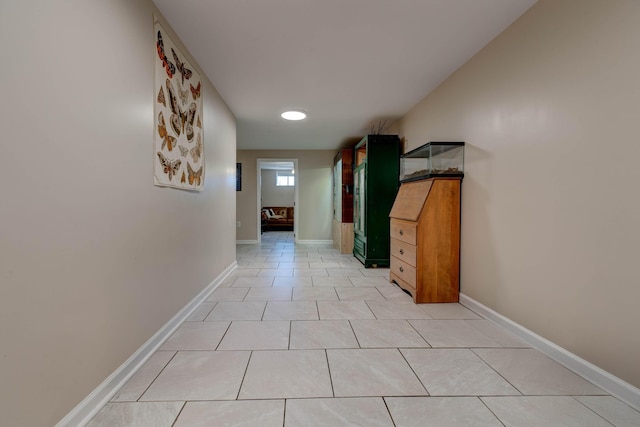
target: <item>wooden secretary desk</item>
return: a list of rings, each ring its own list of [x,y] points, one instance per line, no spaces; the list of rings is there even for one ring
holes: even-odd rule
[[[459,302],[460,240],[462,161],[464,143],[430,143],[416,150],[428,150],[427,154],[415,150],[404,155],[401,161],[401,185],[390,214],[390,245],[391,249],[390,280],[411,294],[416,303],[446,303]],[[426,155],[428,162],[423,161]]]

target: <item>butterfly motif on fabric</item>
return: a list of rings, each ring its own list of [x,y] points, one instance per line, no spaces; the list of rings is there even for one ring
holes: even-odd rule
[[[186,183],[186,178],[184,170],[182,173],[181,180],[180,179],[181,183]]]
[[[172,114],[170,117],[170,124],[176,135],[180,136],[182,129],[182,112],[180,107],[178,104],[174,89],[170,80],[166,78],[166,86],[169,99],[169,103]]]
[[[169,96],[169,103],[172,113],[170,117],[170,125],[178,137],[184,132],[189,142],[193,141],[194,134],[193,127],[193,123],[196,115],[197,107],[194,102],[191,103],[186,111],[183,111],[177,100],[173,86],[170,80],[166,78],[166,86]]]
[[[194,132],[193,125],[196,114],[197,108],[196,104],[192,102],[189,106],[188,110],[184,113],[183,118],[183,124],[185,129],[185,133],[189,142],[193,140],[194,136]]]
[[[202,152],[202,146],[201,135],[199,132],[197,136],[197,141],[195,145],[190,151],[192,157],[195,163],[198,163],[200,159]]]
[[[187,161],[187,167],[189,184],[192,185],[199,186],[201,185],[201,181],[203,168],[202,166],[196,171],[194,171],[191,167],[191,166]]]
[[[158,55],[162,63],[169,78],[172,78],[176,71],[176,67],[173,63],[169,61],[165,53],[163,40],[160,31],[158,31],[157,36],[157,49]]]
[[[189,149],[181,145],[178,146],[178,147],[180,151],[182,157],[186,157],[189,152]]]
[[[197,118],[197,126],[200,128],[202,128],[202,124],[201,122],[200,115],[198,115]]]
[[[173,176],[177,174],[181,164],[181,160],[179,159],[171,160],[164,156],[161,152],[157,152],[157,155],[161,164],[163,168],[163,172],[168,175],[169,180],[172,180]]]
[[[190,88],[192,96],[194,101],[196,100],[200,97],[201,93],[201,82],[198,82],[197,87],[195,87],[191,84],[190,83]]]
[[[178,88],[178,95],[180,98],[183,105],[187,102],[189,91],[188,89],[182,90],[182,85],[181,87],[180,82],[176,81]]]
[[[173,148],[176,144],[176,138],[170,135],[167,130],[165,120],[162,112],[160,112],[158,116],[158,125],[157,127],[159,136],[162,138],[162,142],[161,149],[167,147],[168,151],[172,151]]]
[[[165,107],[166,107],[166,101],[164,93],[163,87],[160,87],[157,98],[157,102],[161,104]]]
[[[181,75],[182,83],[183,85],[185,79],[189,80],[190,79],[192,75],[192,71],[186,67],[184,62],[180,60],[176,53],[174,49],[172,47],[172,54],[174,59],[176,63],[177,68]]]

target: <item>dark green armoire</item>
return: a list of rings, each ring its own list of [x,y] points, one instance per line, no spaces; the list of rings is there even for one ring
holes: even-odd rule
[[[353,215],[354,227],[354,256],[360,260],[366,267],[388,267],[390,263],[390,224],[389,215],[399,188],[399,172],[400,142],[397,135],[367,135],[354,147],[354,211]]]

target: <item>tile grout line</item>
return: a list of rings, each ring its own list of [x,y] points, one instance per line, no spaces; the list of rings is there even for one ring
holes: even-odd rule
[[[177,355],[179,351],[175,351],[173,355],[162,368],[145,389],[138,397],[135,401],[136,402],[140,402],[140,400],[153,384],[158,378],[160,375]],[[157,350],[154,354],[154,355],[157,354]]]
[[[602,415],[598,413],[590,407],[578,399],[577,400],[577,396],[572,396],[574,395],[570,396],[581,405],[585,407],[594,414],[602,419],[609,424],[615,427],[615,424],[607,419]]]
[[[328,357],[328,350],[324,348],[325,358],[327,365],[330,383],[332,391],[332,398],[336,398],[332,375],[331,373],[331,369]]]
[[[254,351],[250,349],[250,352],[246,367],[245,368],[239,388],[235,398],[234,401],[239,401],[239,396],[246,377],[251,360],[253,356]]]
[[[412,324],[410,320],[430,320],[428,319],[405,319],[405,320],[418,334],[427,344],[429,347],[430,348],[435,348],[429,342],[426,337],[424,337],[416,327]]]
[[[401,356],[416,378],[424,389],[427,394],[427,396],[431,396],[431,395],[428,389],[419,376],[415,371],[413,367],[406,358],[404,354],[401,350],[401,348],[396,348],[396,350]]]
[[[356,333],[351,322],[351,320],[356,320],[354,319],[347,319],[347,321],[349,324],[353,334],[356,340],[357,346],[358,344],[358,349],[362,349],[363,348],[360,343]]]
[[[393,417],[389,408],[386,400],[384,396],[381,396],[382,399],[386,409],[389,415],[394,427],[397,427],[395,420]]]
[[[226,329],[218,343],[213,351],[218,351],[219,348],[221,344],[228,332],[230,328],[233,321],[229,321],[229,324]]]
[[[498,416],[487,404],[482,398],[482,396],[475,396],[489,411],[498,421],[501,425],[506,427],[504,423],[502,421]]]
[[[186,407],[187,401],[184,401],[173,422],[170,427],[174,427],[176,424],[180,416]]]
[[[522,395],[520,396],[528,396],[522,391],[514,384],[510,381],[492,366],[480,355],[474,351],[474,348],[482,348],[480,347],[464,347],[467,349],[491,369],[499,376],[502,378],[517,391]]]

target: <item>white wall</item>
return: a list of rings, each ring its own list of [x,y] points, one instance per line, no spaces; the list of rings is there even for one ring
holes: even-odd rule
[[[4,0],[0,5],[0,50],[3,64],[0,83],[2,89],[0,195],[0,424],[15,426],[51,426],[60,420],[188,302],[235,260],[235,119],[210,82],[203,78],[206,169],[205,190],[199,193],[153,186],[154,93],[153,88],[155,41],[152,1],[86,1]]]
[[[640,133],[638,129],[640,97],[640,3],[636,0],[541,0],[522,17],[408,113],[398,124],[407,151],[432,140],[461,140],[467,142],[462,200],[461,288],[462,292],[631,384],[640,388],[640,309],[640,274],[637,266],[640,243],[640,201],[638,186],[640,179]]]
[[[281,206],[285,207],[290,206],[294,206],[295,194],[295,187],[283,186],[277,186],[276,181],[277,171],[275,170],[261,169],[261,190],[262,206]]]
[[[298,151],[276,150],[237,150],[237,161],[242,163],[242,191],[237,193],[237,220],[241,222],[241,226],[237,231],[237,240],[253,241],[258,239],[257,216],[257,159],[298,159],[298,166],[296,172],[300,206],[296,208],[295,215],[298,221],[297,240],[332,240],[331,228],[332,214],[332,172],[333,158],[336,152],[329,150],[306,150]]]

